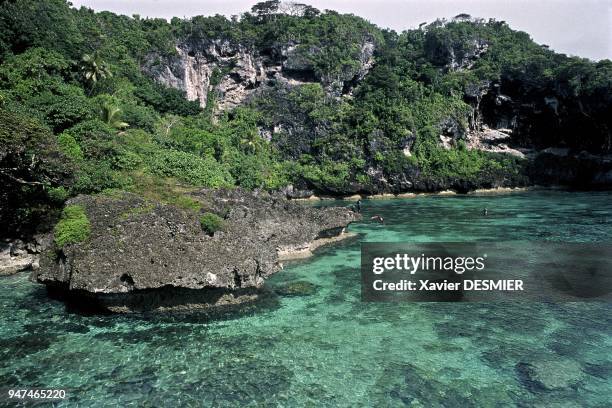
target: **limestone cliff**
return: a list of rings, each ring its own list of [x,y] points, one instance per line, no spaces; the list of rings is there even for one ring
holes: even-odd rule
[[[365,77],[374,62],[375,43],[372,39],[365,37],[360,47],[356,66],[344,67],[339,73],[331,75],[321,75],[317,73],[310,57],[317,55],[322,50],[316,47],[304,47],[296,42],[278,44],[270,49],[256,50],[221,39],[188,39],[176,44],[176,51],[174,55],[149,54],[142,69],[161,84],[185,91],[187,99],[199,102],[202,107],[206,107],[211,97],[215,99],[217,112],[229,110],[245,102],[255,90],[277,81],[290,86],[311,82],[320,82],[331,96],[339,96],[350,92],[353,86]]]

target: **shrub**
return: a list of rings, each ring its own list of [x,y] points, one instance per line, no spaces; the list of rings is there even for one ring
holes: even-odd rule
[[[316,165],[308,164],[300,166],[300,177],[307,181],[314,186],[323,190],[330,189],[340,191],[346,188],[350,181],[350,167],[348,163],[327,161]]]
[[[80,193],[85,194],[96,193],[108,189],[126,189],[132,185],[132,181],[130,177],[124,173],[112,169],[110,163],[103,161],[92,161],[85,162],[75,174],[75,180],[72,193],[76,194]]]
[[[143,158],[139,154],[125,148],[119,148],[117,156],[113,158],[113,167],[117,168],[121,170],[135,170],[140,167],[143,163]]]
[[[81,149],[79,145],[73,136],[65,132],[57,136],[58,142],[60,149],[66,156],[71,158],[77,161],[83,160],[84,157]]]
[[[58,95],[48,92],[42,94],[32,99],[28,103],[29,106],[43,113],[47,124],[56,132],[61,132],[76,125],[82,121],[94,118],[94,109],[89,99],[84,96],[79,88],[68,85],[63,85],[59,91],[63,94]]]
[[[89,236],[91,232],[91,225],[83,207],[78,205],[71,205],[64,208],[60,220],[56,225],[54,231],[54,239],[55,243],[58,248],[63,248],[65,245],[79,243],[85,241]]]
[[[92,119],[81,122],[65,131],[73,137],[79,142],[91,139],[110,139],[117,132],[112,127],[98,119]]]
[[[197,101],[188,101],[185,97],[184,92],[158,84],[148,79],[143,78],[136,82],[137,87],[134,92],[135,96],[159,112],[164,113],[171,113],[185,116],[196,115],[202,111]]]
[[[143,129],[149,132],[153,132],[155,129],[155,125],[158,119],[156,112],[150,107],[138,105],[127,104],[122,107],[123,115],[123,119],[132,126],[130,127]]]
[[[89,120],[81,123],[63,132],[73,137],[79,145],[85,159],[88,160],[109,160],[118,155],[117,142],[115,136],[116,130],[99,120]]]
[[[194,185],[216,188],[232,186],[233,182],[232,177],[225,167],[220,164],[212,157],[202,157],[189,153],[171,150],[159,150],[149,160],[149,168],[152,173],[159,176],[174,177]]]
[[[62,186],[58,186],[60,187],[50,187],[47,192],[48,197],[53,201],[60,203],[62,203],[69,197],[69,193],[67,189]]]
[[[213,213],[206,213],[200,217],[200,223],[203,231],[207,233],[208,235],[212,236],[217,231],[222,230],[224,226],[224,222],[222,218],[217,215]]]
[[[166,201],[170,204],[187,210],[198,211],[201,209],[202,205],[200,202],[188,196],[182,195],[178,195],[170,198]]]

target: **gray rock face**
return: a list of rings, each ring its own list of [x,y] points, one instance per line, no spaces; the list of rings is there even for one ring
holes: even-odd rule
[[[206,106],[210,92],[216,92],[218,99],[218,108],[223,111],[235,107],[245,100],[266,78],[262,58],[255,58],[242,47],[234,45],[228,41],[218,40],[201,40],[178,44],[176,48],[176,55],[172,56],[149,55],[143,67],[145,72],[164,85],[185,91],[188,100],[198,101],[202,107]]]
[[[7,240],[0,242],[0,276],[4,276],[13,274],[30,269],[35,270],[39,268],[39,253],[50,246],[50,237],[45,235],[34,236],[30,242],[25,242],[21,239],[11,240]]]
[[[206,106],[210,93],[215,92],[218,112],[229,110],[243,103],[258,89],[273,80],[292,86],[310,82],[320,82],[331,95],[337,96],[350,92],[350,87],[365,76],[374,63],[373,57],[375,46],[372,40],[365,38],[358,57],[359,66],[355,68],[348,68],[339,74],[327,77],[318,77],[308,56],[322,51],[314,47],[305,50],[297,43],[280,44],[274,49],[264,55],[228,41],[219,39],[191,39],[177,44],[175,56],[164,56],[150,53],[143,66],[144,72],[162,84],[185,91],[187,99],[199,102],[202,107]]]
[[[339,235],[347,225],[360,216],[345,208],[332,208],[318,209],[290,202],[279,195],[272,196],[266,193],[249,193],[238,190],[205,190],[192,196],[202,204],[201,214],[149,201],[128,193],[118,198],[99,196],[80,196],[70,200],[68,205],[83,205],[91,224],[91,235],[84,243],[68,245],[56,253],[48,252],[41,260],[41,268],[33,273],[33,279],[38,282],[74,293],[94,295],[102,300],[112,300],[110,310],[121,311],[139,310],[144,303],[155,309],[151,298],[159,297],[159,293],[172,294],[167,288],[186,290],[213,290],[207,296],[214,292],[213,303],[231,303],[247,291],[261,287],[265,279],[282,268],[278,254],[292,248],[302,248],[323,239],[330,230]],[[212,212],[224,217],[223,228],[210,236],[203,232],[198,218],[203,212]],[[154,296],[143,296],[143,291],[159,290]],[[254,293],[248,292],[247,299],[251,299]]]
[[[12,242],[4,243],[4,242],[0,244],[0,276],[10,275],[28,269],[32,266],[36,259],[35,255],[29,253],[22,247],[21,242]]]
[[[435,29],[443,26],[448,23],[444,21],[438,21],[424,28],[425,32],[425,45],[427,56],[431,62],[449,72],[456,71],[463,71],[471,69],[479,58],[488,51],[490,45],[486,40],[476,37],[464,40],[461,44],[454,42],[450,42]]]
[[[452,47],[449,51],[451,59],[450,57],[449,68],[453,71],[461,71],[471,69],[476,61],[488,50],[489,44],[485,41],[481,39],[475,39],[465,48],[468,48],[461,53],[457,53]]]
[[[307,189],[301,189],[296,186],[290,184],[282,188],[280,192],[290,199],[305,199],[310,197],[314,195],[314,191]]]

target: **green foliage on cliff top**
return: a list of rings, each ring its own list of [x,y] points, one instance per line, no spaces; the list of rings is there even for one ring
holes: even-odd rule
[[[84,242],[89,236],[91,232],[91,226],[83,207],[78,205],[69,205],[64,208],[60,219],[54,229],[54,242],[58,248],[62,248],[66,245]]]

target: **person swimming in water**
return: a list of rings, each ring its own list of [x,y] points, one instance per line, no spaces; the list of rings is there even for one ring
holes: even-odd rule
[[[484,208],[483,212],[483,216],[488,216],[488,209],[486,208]]]
[[[358,213],[361,213],[361,207],[362,209],[361,200],[360,198],[358,201],[357,199],[356,205],[356,209]]]
[[[378,222],[382,224],[384,224],[384,219],[383,217],[379,215],[375,215],[376,216],[372,216],[370,219]]]

